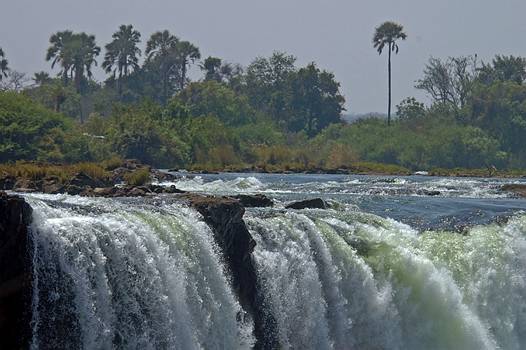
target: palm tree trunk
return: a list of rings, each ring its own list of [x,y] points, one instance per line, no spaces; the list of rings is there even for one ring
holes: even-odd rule
[[[393,44],[389,43],[388,64],[388,126],[390,126],[391,118],[391,59],[392,45]]]
[[[181,72],[180,91],[184,90],[185,81],[186,77],[186,61],[183,61],[182,63]]]

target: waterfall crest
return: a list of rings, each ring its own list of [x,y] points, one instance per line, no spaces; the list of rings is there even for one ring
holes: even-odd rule
[[[282,349],[523,349],[526,342],[526,215],[515,216],[506,223],[472,227],[465,235],[451,232],[419,232],[404,224],[346,207],[340,210],[313,210],[251,209],[243,218],[256,244],[252,254],[265,316],[275,325],[272,336]],[[256,344],[252,317],[243,311],[213,233],[196,211],[183,204],[120,201],[113,199],[93,199],[65,196],[27,195],[33,210],[32,238],[33,262],[32,349],[250,349]]]

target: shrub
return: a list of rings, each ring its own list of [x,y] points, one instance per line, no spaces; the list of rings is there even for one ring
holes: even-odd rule
[[[141,186],[146,184],[150,182],[150,174],[148,169],[146,168],[141,168],[125,175],[125,180],[129,185],[136,186]]]

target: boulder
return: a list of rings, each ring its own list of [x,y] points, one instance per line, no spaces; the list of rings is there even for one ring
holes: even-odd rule
[[[137,186],[139,187],[133,187],[129,189],[128,190],[126,194],[127,197],[143,197],[150,193],[151,193],[147,187],[141,186]]]
[[[418,194],[430,196],[438,196],[442,193],[440,191],[436,190],[431,190],[423,189],[425,190],[418,191]]]
[[[39,186],[38,185],[35,181],[25,178],[21,178],[17,180],[12,189],[15,191],[20,192],[24,192],[28,193],[31,192],[35,192],[39,190]]]
[[[94,188],[99,187],[105,187],[103,186],[107,184],[105,182],[97,179],[94,179],[88,175],[83,172],[78,172],[66,183],[66,187],[67,186],[88,187],[87,186]]]
[[[252,195],[241,194],[243,195],[238,195],[231,197],[238,200],[242,206],[246,208],[249,207],[272,207],[274,204],[273,200],[264,195],[260,194]]]
[[[509,192],[514,194],[519,197],[526,197],[526,184],[506,184],[501,186],[500,191],[505,192]]]
[[[328,203],[324,200],[320,198],[316,198],[312,199],[309,199],[290,203],[284,208],[289,209],[328,209],[329,207]]]
[[[131,172],[131,170],[124,167],[119,167],[111,171],[113,172],[112,173],[111,178],[112,183],[119,183],[124,182],[125,176],[127,174]]]
[[[8,195],[4,192],[0,192],[0,349],[28,349],[31,337],[31,301],[32,297],[31,278],[31,261],[30,254],[31,250],[28,226],[31,222],[32,209],[21,197]]]
[[[14,176],[6,174],[2,174],[4,175],[0,176],[0,190],[12,190],[16,182],[16,178]]]
[[[42,180],[40,186],[42,192],[52,194],[60,193],[64,191],[64,187],[62,184],[62,182],[58,176],[48,176],[43,179]]]
[[[83,187],[75,185],[66,185],[64,188],[65,193],[69,194],[70,195],[78,195],[87,191],[91,190],[91,186]]]
[[[167,172],[161,171],[157,169],[151,169],[150,172],[151,176],[160,182],[165,181],[173,181],[177,179],[178,177],[174,175]]]

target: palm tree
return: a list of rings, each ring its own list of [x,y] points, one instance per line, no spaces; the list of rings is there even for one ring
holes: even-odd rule
[[[174,68],[176,64],[175,57],[175,48],[179,41],[177,37],[171,34],[168,30],[153,33],[147,43],[145,52],[147,61],[147,63],[158,65],[160,75],[162,80],[162,96],[163,100],[166,100],[168,96],[168,86],[171,78],[174,74]]]
[[[140,41],[141,34],[136,30],[134,30],[132,25],[121,25],[118,31],[112,35],[113,41],[109,43],[105,46],[106,52],[102,66],[108,74],[113,71],[114,78],[118,70],[118,82],[117,80],[119,94],[121,90],[121,86],[120,82],[122,77],[127,77],[130,71],[139,68],[138,61],[142,51],[136,46]]]
[[[47,51],[46,57],[46,61],[52,60],[51,68],[53,69],[57,63],[62,67],[60,74],[62,77],[64,84],[68,83],[69,76],[68,76],[72,63],[72,53],[70,49],[70,45],[73,37],[73,32],[68,30],[58,32],[52,35],[49,40],[50,44],[51,44]]]
[[[0,81],[1,81],[3,77],[7,77],[8,75],[8,62],[6,58],[5,60],[5,55],[1,47],[0,49]]]
[[[205,81],[215,80],[219,82],[221,82],[222,79],[221,74],[222,60],[220,58],[209,56],[204,61],[200,66],[201,70],[205,73]]]
[[[96,46],[94,35],[88,35],[85,33],[74,33],[68,30],[53,34],[50,39],[51,46],[48,49],[46,59],[48,61],[52,60],[52,69],[58,63],[62,66],[61,74],[65,85],[67,84],[70,77],[74,79],[75,85],[77,92],[81,93],[81,84],[86,73],[88,78],[92,77],[91,67],[97,64],[96,59],[100,52],[100,47]]]
[[[36,85],[40,86],[47,83],[51,82],[52,80],[48,73],[44,71],[40,71],[35,73],[32,79]]]
[[[97,65],[96,57],[100,54],[100,47],[97,46],[95,42],[95,36],[87,34],[83,32],[74,35],[71,42],[72,60],[71,69],[74,74],[74,80],[76,89],[78,93],[82,93],[82,83],[86,75],[88,79],[92,78],[91,66]]]
[[[171,34],[167,29],[163,31],[159,31],[151,35],[150,39],[148,40],[145,53],[146,53],[148,59],[150,60],[155,57],[159,57],[168,56],[173,48],[174,48],[179,41],[177,37]]]
[[[399,24],[393,22],[387,21],[382,24],[376,28],[375,33],[373,39],[374,48],[376,48],[379,54],[382,54],[384,47],[387,46],[388,48],[388,125],[390,125],[391,115],[391,53],[393,52],[398,53],[399,49],[398,44],[395,42],[400,39],[404,41],[407,37],[406,33],[403,32],[403,26]]]
[[[188,41],[180,41],[176,46],[178,62],[180,67],[179,83],[179,87],[182,91],[184,89],[186,82],[186,76],[189,65],[195,63],[195,61],[200,59],[201,57],[199,49]]]

